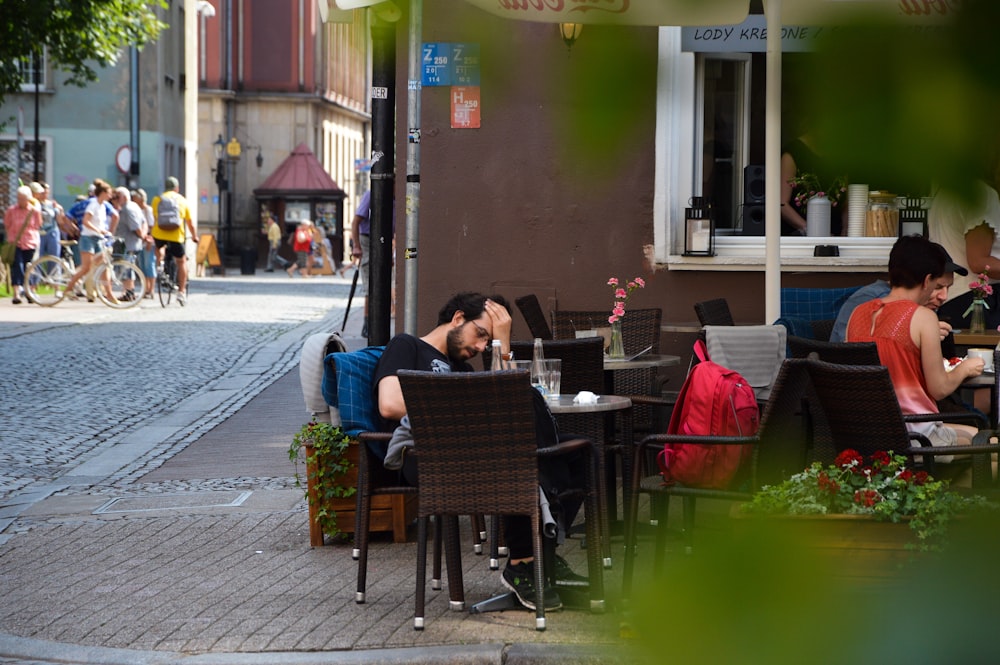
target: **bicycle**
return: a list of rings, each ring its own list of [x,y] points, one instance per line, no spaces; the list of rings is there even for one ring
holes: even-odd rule
[[[115,255],[113,251],[114,239],[110,238],[102,242],[100,257],[92,270],[83,280],[88,291],[92,289],[104,304],[115,309],[126,309],[138,305],[145,291],[145,285],[140,268],[131,260],[122,255]],[[30,300],[42,306],[54,306],[68,296],[67,286],[76,269],[71,256],[64,258],[45,254],[31,263],[26,270],[25,281],[25,290]],[[76,241],[60,241],[64,251]]]
[[[175,291],[180,295],[180,290],[177,280],[177,265],[174,257],[167,252],[164,252],[165,256],[163,263],[158,269],[156,282],[158,296],[161,306],[165,308],[169,305]],[[184,298],[178,297],[177,300],[182,307],[186,305],[186,301],[188,289],[187,283],[183,292]]]

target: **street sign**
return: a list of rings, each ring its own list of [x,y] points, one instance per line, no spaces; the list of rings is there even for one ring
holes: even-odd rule
[[[422,47],[422,83],[423,87],[438,86],[446,86],[451,85],[451,72],[449,67],[451,44],[447,43],[424,43]]]
[[[476,43],[451,43],[451,84],[457,86],[480,86],[480,45]]]

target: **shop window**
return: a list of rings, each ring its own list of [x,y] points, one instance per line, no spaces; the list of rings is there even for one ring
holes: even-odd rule
[[[765,263],[764,221],[767,202],[763,200],[764,170],[763,53],[694,53],[681,50],[681,28],[661,27],[660,34],[657,99],[656,170],[654,181],[654,231],[656,260],[675,269],[714,270],[762,270]],[[780,240],[781,267],[791,270],[828,270],[832,268],[861,271],[883,269],[894,238],[828,238],[785,236]],[[694,196],[704,196],[712,205],[717,231],[715,257],[683,257],[684,210]],[[816,245],[838,244],[840,257],[813,257]],[[748,188],[747,166],[753,181]]]

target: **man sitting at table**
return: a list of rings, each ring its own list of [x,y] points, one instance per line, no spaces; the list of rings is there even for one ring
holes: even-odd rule
[[[947,298],[947,292],[954,279],[954,271],[965,275],[966,269],[954,263],[943,247],[920,236],[907,236],[899,239],[892,248],[889,259],[890,290],[887,295],[859,305],[850,317],[847,330],[847,342],[875,341],[882,362],[888,369],[903,414],[939,413],[936,401],[954,393],[966,379],[981,375],[985,366],[981,358],[968,358],[949,371],[945,370],[940,341],[942,332],[935,311]],[[966,425],[939,422],[907,423],[909,430],[925,435],[934,446],[969,445],[977,430]],[[938,457],[936,461],[950,461],[950,457]]]
[[[390,469],[401,469],[404,480],[417,486],[417,466],[413,457],[405,455],[405,450],[413,445],[402,392],[396,373],[402,369],[442,372],[474,371],[468,361],[486,349],[492,339],[499,339],[504,360],[510,360],[510,332],[511,324],[510,307],[503,297],[495,295],[489,297],[476,293],[459,293],[451,298],[439,312],[437,326],[420,338],[405,333],[395,336],[386,347],[376,367],[373,384],[382,431],[394,431],[386,450],[377,452],[383,455],[385,466]],[[530,519],[524,516],[508,516],[505,521],[505,537],[509,552],[508,562],[502,574],[502,580],[524,606],[535,610],[534,572]],[[561,557],[555,556],[553,566],[557,584],[571,586],[587,585],[587,579],[574,573]],[[570,468],[552,469],[556,465],[563,466],[567,461],[546,460],[541,471],[552,477],[582,477],[583,470]],[[555,589],[547,588],[544,594],[546,609],[558,609],[563,605]],[[579,507],[564,504],[565,520],[570,524]]]

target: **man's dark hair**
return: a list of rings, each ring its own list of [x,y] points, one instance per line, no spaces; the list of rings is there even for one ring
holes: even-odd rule
[[[948,256],[943,247],[919,235],[903,236],[895,243],[890,253],[888,266],[889,270],[890,286],[894,287],[913,288],[921,285],[928,274],[933,280],[944,274]]]
[[[474,320],[480,317],[485,309],[485,301],[488,299],[501,305],[511,313],[511,307],[504,297],[496,294],[487,296],[474,292],[463,292],[455,295],[445,304],[439,312],[437,325],[447,324],[452,320],[456,312],[462,311],[466,320]]]

